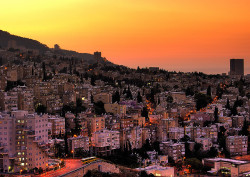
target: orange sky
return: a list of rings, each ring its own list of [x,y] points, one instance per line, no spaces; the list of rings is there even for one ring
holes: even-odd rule
[[[92,53],[97,50],[102,52],[102,54],[112,62],[136,68],[138,66],[158,66],[167,70],[188,71],[202,71],[206,73],[216,73],[229,72],[229,58],[245,58],[245,73],[250,73],[250,64],[248,60],[250,57],[250,0],[221,0],[217,1],[205,0],[52,0],[12,0],[0,2],[0,28],[13,34],[35,39],[51,47],[57,42],[62,48],[74,50],[81,52]]]

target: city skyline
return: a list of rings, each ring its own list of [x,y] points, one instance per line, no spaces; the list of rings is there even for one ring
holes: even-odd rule
[[[239,2],[231,1],[220,1],[215,4],[210,1],[195,2],[194,0],[188,2],[152,1],[139,1],[135,2],[129,1],[124,2],[120,1],[107,1],[103,2],[95,1],[57,1],[51,2],[47,1],[37,2],[27,0],[22,2],[17,1],[7,2],[1,2],[2,9],[0,19],[2,23],[2,29],[16,35],[35,39],[51,47],[57,42],[64,49],[74,50],[85,53],[91,53],[97,50],[102,51],[103,55],[112,62],[116,64],[128,66],[134,68],[138,66],[143,67],[156,66],[169,70],[182,71],[186,72],[199,71],[206,73],[228,73],[230,68],[229,61],[232,58],[245,58],[245,74],[249,74],[249,67],[248,59],[250,55],[248,48],[250,40],[249,28],[250,24],[248,8],[250,2],[245,0]]]

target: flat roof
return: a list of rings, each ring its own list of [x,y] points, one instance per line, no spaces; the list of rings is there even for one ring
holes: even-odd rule
[[[223,162],[227,162],[239,165],[242,164],[250,163],[249,161],[236,160],[232,159],[222,158],[207,158],[203,160],[205,160],[215,162],[221,162],[219,161]]]

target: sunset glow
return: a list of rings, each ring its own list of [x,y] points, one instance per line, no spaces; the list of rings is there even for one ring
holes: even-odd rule
[[[125,65],[133,68],[149,66],[158,66],[167,70],[188,71],[202,71],[206,73],[220,73],[229,71],[229,58],[245,58],[245,73],[250,73],[250,64],[248,60],[250,57],[250,0],[242,0],[238,1],[232,0],[208,1],[188,0],[175,1],[171,0],[137,0],[135,1],[129,0],[124,1],[118,0],[39,0],[35,1],[29,0],[0,1],[0,29],[19,36],[28,37],[39,41],[51,47],[55,44],[59,44],[64,49],[74,50],[85,53],[92,53],[97,50],[102,52],[102,55],[115,64]]]

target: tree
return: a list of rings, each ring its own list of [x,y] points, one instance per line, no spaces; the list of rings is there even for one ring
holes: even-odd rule
[[[120,101],[120,95],[118,91],[116,91],[112,96],[112,102],[115,103],[115,102],[119,103]]]
[[[216,90],[216,94],[220,100],[220,98],[221,98],[223,93],[223,89],[221,87],[219,83]]]
[[[231,109],[229,99],[227,97],[227,103],[225,107],[225,108],[230,110]]]
[[[211,98],[211,86],[209,85],[207,89],[207,96],[210,96]]]
[[[65,145],[64,152],[65,150],[65,155],[68,155],[68,134],[66,129],[65,131],[64,140]]]
[[[248,136],[248,123],[246,119],[247,118],[244,118],[244,122],[241,132],[240,130],[240,134],[244,136]]]
[[[158,98],[158,104],[160,104],[161,103],[160,98],[159,96]]]
[[[189,158],[188,160],[187,158],[185,162],[187,166],[188,164],[188,166],[190,169],[192,173],[192,169],[199,170],[200,171],[203,167],[202,163],[199,159],[195,158]]]
[[[143,109],[141,115],[143,117],[148,118],[148,111],[147,107],[143,107]]]
[[[219,108],[215,107],[214,114],[214,122],[217,123],[218,123],[218,109]]]
[[[243,86],[243,84],[239,84],[238,91],[239,91],[239,95],[242,97],[246,96],[245,95],[245,92]]]
[[[186,158],[189,158],[193,157],[193,153],[190,149],[189,143],[187,142],[185,142],[185,152]]]
[[[169,104],[173,103],[173,97],[170,95],[169,95],[166,100]]]
[[[246,95],[249,100],[250,98],[250,93],[249,91]]]
[[[234,104],[231,110],[231,115],[237,115],[238,113],[237,108],[237,104],[234,103]]]
[[[182,142],[187,142],[191,140],[191,138],[187,135],[186,135],[182,138],[181,139]]]
[[[94,99],[92,93],[91,96],[91,103],[94,103]]]
[[[63,148],[61,144],[59,143],[55,143],[55,157],[61,158],[64,152],[63,153]]]
[[[216,157],[218,154],[218,152],[216,148],[215,147],[211,147],[209,151],[208,150],[207,154],[209,158]]]
[[[91,77],[91,85],[94,86],[95,86],[96,77],[93,75]]]
[[[193,96],[194,94],[194,92],[192,87],[187,87],[187,89],[185,91],[186,96],[190,96],[188,95]]]
[[[196,95],[195,93],[196,108],[197,110],[201,110],[199,109],[206,107],[212,100],[212,98],[211,97],[201,93],[197,93]]]
[[[142,96],[140,95],[140,91],[138,91],[137,98],[137,102],[140,103],[142,102]]]
[[[200,152],[202,147],[202,144],[198,143],[195,143],[194,148],[194,154],[196,154]]]
[[[42,114],[46,113],[47,107],[41,104],[38,104],[36,107],[35,111],[39,114],[41,114],[42,112]]]
[[[74,134],[79,135],[80,135],[81,130],[81,126],[79,122],[79,119],[78,118],[74,118],[75,127],[74,130],[72,130]]]
[[[42,65],[43,75],[43,81],[46,81],[47,80],[47,76],[46,72],[45,63],[43,61]]]
[[[130,99],[134,99],[133,98],[131,91],[129,86],[126,94],[126,98]]]
[[[226,130],[224,126],[220,126],[220,131],[218,133],[218,143],[220,148],[224,150],[222,152],[227,156],[228,156],[228,152],[226,148],[226,138],[225,134]]]
[[[87,108],[82,105],[82,101],[79,97],[76,101],[76,107],[73,107],[74,110],[73,111],[75,114],[76,116],[79,112],[80,113],[86,110],[86,109]]]
[[[94,108],[95,112],[97,115],[101,115],[106,113],[104,106],[104,103],[101,101],[96,102],[98,103],[94,103]]]
[[[125,89],[124,87],[123,94],[123,95],[127,93],[126,87]]]
[[[40,167],[39,166],[38,173],[41,174],[43,173],[43,169]]]

